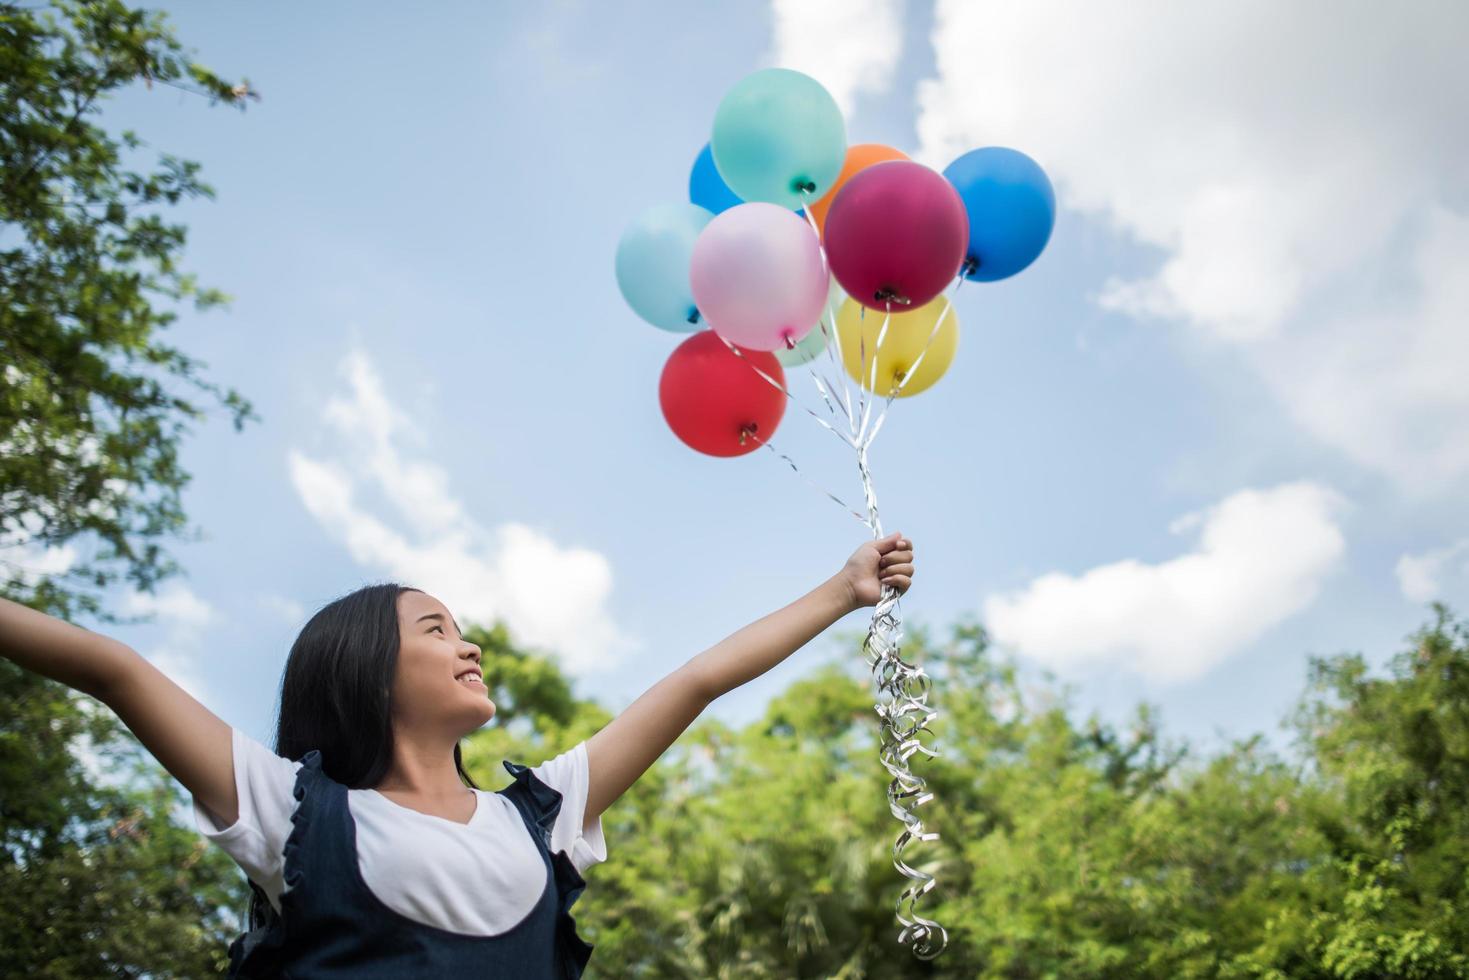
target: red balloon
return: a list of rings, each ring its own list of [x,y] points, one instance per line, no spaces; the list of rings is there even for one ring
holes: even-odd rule
[[[660,378],[659,395],[662,411],[671,430],[692,449],[714,456],[729,457],[750,453],[772,437],[782,417],[787,396],[753,370],[751,363],[783,387],[786,381],[779,361],[772,352],[739,348],[744,359],[729,349],[711,328],[690,335],[670,355]]]
[[[916,309],[936,297],[956,276],[965,257],[969,233],[968,218],[961,196],[949,181],[934,170],[913,161],[888,161],[865,168],[850,178],[833,199],[825,222],[824,239],[831,270],[843,290],[866,307],[884,311],[890,303],[895,312]]]

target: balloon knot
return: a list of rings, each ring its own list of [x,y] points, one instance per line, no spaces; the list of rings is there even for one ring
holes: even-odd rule
[[[978,271],[980,264],[978,257],[970,255],[966,258],[961,269],[961,274],[966,277],[971,275]]]
[[[792,339],[789,330],[781,335],[786,345],[786,350],[791,350],[795,349],[797,345]]]
[[[691,324],[698,324],[700,321],[700,314],[697,309],[693,309],[687,318],[687,322]]]
[[[758,428],[758,424],[751,422],[742,426],[740,430],[739,443],[741,446],[745,445],[747,438],[753,438]]]
[[[874,298],[876,302],[887,303],[896,303],[902,305],[910,305],[912,300],[900,294],[894,289],[890,287],[886,287],[874,293]]]
[[[816,188],[815,183],[807,178],[797,178],[792,185],[793,189],[799,192],[807,194],[813,194]]]

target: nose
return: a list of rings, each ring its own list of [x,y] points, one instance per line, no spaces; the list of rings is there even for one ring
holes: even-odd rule
[[[470,652],[466,655],[478,665],[481,661],[481,652],[478,646],[465,641],[464,645]]]

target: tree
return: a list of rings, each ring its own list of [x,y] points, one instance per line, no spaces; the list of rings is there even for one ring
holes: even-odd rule
[[[205,413],[188,388],[221,402],[239,429],[254,413],[244,397],[204,380],[200,363],[158,337],[187,305],[205,311],[226,299],[178,267],[186,230],[165,220],[163,210],[185,198],[212,195],[194,163],[162,153],[155,167],[134,169],[145,145],[134,132],[110,135],[96,120],[108,95],[135,83],[183,88],[211,101],[242,106],[254,95],[247,84],[226,81],[188,59],[161,16],[130,8],[118,0],[61,0],[38,7],[0,1],[0,593],[68,620],[84,613],[115,623],[100,591],[122,578],[144,592],[177,569],[159,542],[184,529],[178,444],[187,424]],[[220,972],[244,896],[231,863],[173,817],[183,800],[176,783],[140,751],[130,732],[92,700],[0,660],[0,975],[47,977],[195,977]],[[100,544],[94,555],[78,561],[79,547]]]
[[[93,701],[0,658],[0,976],[77,980],[105,977],[193,978],[221,974],[228,965],[227,946],[237,933],[247,894],[234,862],[174,815],[185,801],[175,781],[145,753],[116,717]]]
[[[950,948],[936,961],[921,963],[895,942],[894,901],[903,883],[889,860],[898,824],[887,812],[869,686],[854,639],[851,664],[821,668],[774,699],[761,719],[740,730],[702,719],[604,816],[610,862],[592,869],[577,921],[596,948],[589,971],[599,976],[702,977],[1088,977],[1449,978],[1469,975],[1469,632],[1440,610],[1383,678],[1371,677],[1358,655],[1315,661],[1295,722],[1301,745],[1287,757],[1251,736],[1206,759],[1164,738],[1154,712],[1144,706],[1124,729],[1073,717],[1068,694],[1051,683],[1021,682],[1015,667],[992,659],[982,627],[960,623],[942,646],[916,630],[904,649],[935,677],[937,759],[918,764],[937,797],[922,812],[941,840],[909,852],[940,881],[923,910],[950,930]],[[569,706],[553,740],[519,743],[494,726],[474,736],[479,761],[509,751],[540,759],[570,746],[604,712],[557,695],[552,701]],[[539,677],[546,665],[511,657],[510,677]],[[524,689],[551,690],[544,679]]]
[[[206,311],[227,299],[177,266],[187,233],[159,212],[185,198],[213,195],[195,163],[163,154],[152,171],[128,169],[145,143],[130,131],[115,139],[95,121],[108,94],[135,83],[181,88],[241,108],[255,94],[245,82],[230,83],[186,57],[161,15],[130,8],[119,0],[59,0],[40,9],[0,2],[0,394],[0,588],[12,598],[71,619],[82,611],[112,621],[96,590],[123,578],[145,592],[178,568],[159,545],[165,535],[182,533],[186,520],[178,495],[190,476],[179,466],[178,443],[187,423],[205,412],[177,383],[200,390],[226,406],[237,430],[255,414],[247,400],[202,378],[201,363],[159,339],[185,302]],[[66,548],[64,569],[37,560],[37,549]],[[73,542],[102,544],[95,556],[77,561]]]
[[[1310,764],[1309,818],[1327,844],[1307,874],[1315,902],[1280,913],[1295,938],[1293,954],[1310,961],[1319,977],[1469,977],[1469,623],[1455,622],[1446,606],[1434,603],[1435,622],[1415,633],[1410,646],[1391,659],[1388,677],[1372,677],[1360,654],[1313,659],[1308,690],[1292,721]]]

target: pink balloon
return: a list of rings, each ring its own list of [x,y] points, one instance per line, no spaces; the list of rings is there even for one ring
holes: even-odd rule
[[[967,252],[968,218],[962,199],[951,183],[936,171],[913,161],[890,161],[869,166],[851,177],[834,198],[825,222],[824,241],[833,276],[849,295],[868,308],[883,310],[891,303],[894,311],[915,309],[935,298],[956,276]]]
[[[805,221],[787,209],[771,203],[753,202],[733,206],[710,221],[695,240],[690,263],[691,291],[699,312],[719,335],[742,348],[766,351],[788,348],[803,337],[820,319],[829,284],[817,237]]]

